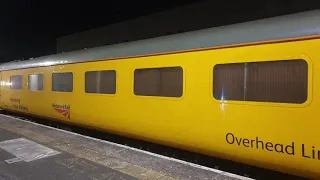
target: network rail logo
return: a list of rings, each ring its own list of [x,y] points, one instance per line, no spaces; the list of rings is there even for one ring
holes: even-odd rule
[[[52,102],[52,107],[53,109],[61,114],[67,118],[70,119],[70,105],[61,105],[53,103]]]

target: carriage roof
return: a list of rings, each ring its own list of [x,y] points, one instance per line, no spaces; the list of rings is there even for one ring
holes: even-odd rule
[[[28,68],[64,64],[91,61],[102,59],[116,58],[138,56],[159,53],[164,53],[188,50],[192,49],[205,48],[238,44],[292,38],[316,35],[320,35],[320,10],[313,10],[315,11],[310,11],[253,21],[224,26],[210,28],[188,32],[177,34],[130,42],[116,44],[98,47],[68,52],[40,57],[22,61],[13,61],[0,64],[0,70],[4,70]]]

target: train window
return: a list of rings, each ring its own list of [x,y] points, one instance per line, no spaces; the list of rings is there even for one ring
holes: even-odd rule
[[[69,72],[64,72],[66,73],[53,73],[52,76],[52,91],[61,92],[72,92],[73,90],[73,73]]]
[[[108,94],[115,94],[116,92],[116,71],[114,70],[105,70],[103,71],[94,71],[86,72],[85,75],[85,92],[88,93]]]
[[[43,91],[44,84],[43,80],[44,82],[43,74],[31,74],[33,75],[29,75],[28,80],[28,89],[31,91]]]
[[[181,67],[166,67],[164,68],[154,68],[140,69],[136,69],[134,73],[134,91],[135,95],[150,96],[174,97],[181,97],[183,92],[183,71]]]
[[[275,61],[253,62],[245,63],[223,64],[215,65],[213,73],[213,95],[215,99],[222,100],[251,101],[260,102],[288,103],[301,104],[307,100],[308,84],[308,66],[306,61],[302,60],[282,60],[280,61]]]
[[[21,90],[22,88],[22,75],[13,75],[11,76],[10,77],[10,89],[17,90]]]

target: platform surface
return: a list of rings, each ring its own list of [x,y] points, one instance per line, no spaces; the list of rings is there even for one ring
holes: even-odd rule
[[[81,180],[138,179],[163,180],[179,179],[206,180],[232,180],[243,179],[247,180],[251,179],[214,169],[204,167],[144,151],[106,141],[84,136],[77,134],[25,121],[12,117],[0,114],[0,180],[52,180],[56,179],[61,180]]]

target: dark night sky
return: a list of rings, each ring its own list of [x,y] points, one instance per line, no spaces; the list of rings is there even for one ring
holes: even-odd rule
[[[101,1],[92,0],[88,1],[81,0],[75,1],[46,0],[48,1],[32,0],[5,0],[1,2],[0,11],[0,61],[10,61],[16,59],[35,57],[54,53],[56,45],[55,43],[57,37],[75,33],[117,22],[134,18],[140,16],[194,2],[196,0],[185,0],[181,2],[172,0],[168,1],[148,1],[144,0],[138,1],[133,0]],[[317,9],[319,3],[306,3],[306,1],[296,0],[286,1],[286,3],[278,4],[274,0],[274,8],[268,9],[264,8],[265,3],[269,4],[268,8],[270,8],[271,1],[258,1],[254,4],[241,2],[233,3],[225,0],[223,1],[217,1],[217,6],[212,8],[218,15],[214,20],[218,21],[222,24],[233,22],[242,21],[291,13],[312,9]],[[239,14],[245,14],[245,16],[238,16]],[[237,19],[237,17],[242,17],[244,19]]]

